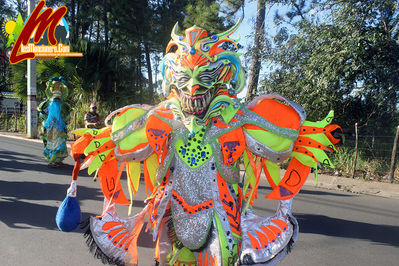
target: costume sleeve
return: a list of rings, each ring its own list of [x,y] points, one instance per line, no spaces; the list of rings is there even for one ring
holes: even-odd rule
[[[49,100],[47,100],[42,102],[41,102],[37,108],[37,109],[39,112],[39,118],[43,120],[46,120],[48,115],[48,113],[47,109],[49,104]]]
[[[275,95],[259,97],[248,105],[248,109],[262,117],[268,126],[264,127],[251,124],[244,125],[244,133],[246,140],[246,149],[243,154],[243,161],[247,176],[244,183],[243,192],[252,205],[255,198],[262,170],[273,191],[265,197],[272,199],[281,200],[290,199],[298,193],[309,175],[311,168],[317,169],[318,164],[323,164],[333,167],[333,166],[325,151],[336,151],[335,144],[340,141],[334,138],[331,132],[341,128],[336,125],[329,125],[333,117],[332,110],[323,121],[317,122],[305,121],[305,113],[301,107],[291,102],[280,96]],[[280,179],[280,168],[278,164],[286,160],[289,159],[289,164],[284,176]]]
[[[159,162],[163,157],[165,153],[163,149],[166,145],[166,140],[171,129],[167,127],[161,138],[158,134],[157,128],[162,125],[162,121],[158,121],[156,117],[151,115],[152,111],[133,106],[129,106],[120,109],[112,113],[106,120],[107,127],[99,130],[91,129],[80,129],[74,132],[81,136],[72,146],[72,150],[71,154],[74,158],[78,158],[82,154],[86,155],[84,167],[88,167],[89,175],[97,171],[102,190],[105,196],[113,202],[126,205],[131,204],[124,194],[120,182],[120,176],[125,167],[128,177],[128,187],[130,195],[134,194],[138,191],[141,172],[141,162],[143,162],[144,179],[147,194],[151,194],[156,184],[156,173],[159,166]]]
[[[333,132],[342,132],[342,129],[338,125],[330,124],[334,115],[332,110],[326,117],[326,118],[318,122],[304,121],[304,122],[300,129],[299,135],[294,144],[291,156],[291,160],[283,178],[279,183],[275,183],[273,191],[265,197],[272,199],[281,200],[289,199],[297,194],[305,182],[312,168],[313,168],[317,179],[317,167],[322,164],[334,169],[334,166],[326,153],[327,151],[332,152],[338,151],[335,146],[341,139],[334,137]]]

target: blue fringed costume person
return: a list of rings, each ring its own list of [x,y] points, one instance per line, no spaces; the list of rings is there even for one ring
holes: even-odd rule
[[[40,117],[43,121],[43,135],[42,137],[44,146],[44,150],[43,154],[48,161],[50,166],[59,166],[62,162],[64,158],[68,156],[66,144],[67,134],[67,124],[70,118],[71,107],[65,101],[68,95],[68,89],[65,81],[63,77],[52,77],[47,83],[46,93],[47,99],[38,106],[38,110],[40,113]]]

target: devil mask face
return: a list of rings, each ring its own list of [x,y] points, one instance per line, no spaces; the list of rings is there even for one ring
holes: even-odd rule
[[[182,111],[190,115],[194,115],[200,117],[204,117],[210,107],[219,95],[227,95],[234,98],[242,89],[244,85],[244,73],[241,67],[239,56],[237,53],[225,50],[220,47],[223,43],[231,43],[237,48],[236,42],[228,37],[239,27],[240,20],[233,27],[225,32],[216,35],[208,36],[206,31],[198,27],[194,26],[185,31],[185,36],[177,36],[178,24],[173,28],[171,35],[172,39],[168,45],[166,50],[166,54],[162,62],[163,86],[164,92],[171,93],[178,99]]]

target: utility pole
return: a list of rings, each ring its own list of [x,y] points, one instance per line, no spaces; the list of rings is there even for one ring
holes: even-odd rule
[[[36,82],[36,59],[28,59],[27,62],[27,115],[26,113],[27,121],[27,138],[37,138],[37,129],[38,119],[37,110],[36,95],[37,91]],[[29,16],[33,11],[35,7],[35,0],[28,0],[28,12],[27,16]]]

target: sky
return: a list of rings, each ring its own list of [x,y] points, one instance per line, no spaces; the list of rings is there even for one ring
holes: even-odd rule
[[[240,26],[235,33],[231,35],[231,38],[236,39],[240,38],[239,43],[244,47],[238,52],[245,53],[248,48],[252,46],[254,40],[253,38],[256,18],[257,8],[257,1],[255,0],[250,1],[246,0],[245,5],[244,13],[244,17],[243,21]],[[274,15],[277,10],[282,13],[287,12],[287,8],[280,5],[275,5],[272,7],[266,9],[265,24],[265,30],[268,34],[273,35],[277,32],[273,21]],[[263,65],[260,75],[261,75],[261,78],[267,74],[270,70],[270,68],[274,68],[274,66],[269,64],[268,66]],[[247,68],[246,70],[247,72],[246,77],[248,80],[249,72],[249,63],[244,61],[244,54],[241,59],[243,66]],[[243,90],[238,96],[240,98],[244,98],[246,94],[247,90],[247,82]]]
[[[240,26],[237,30],[230,38],[236,39],[240,38],[239,42],[243,47],[240,52],[245,53],[249,47],[253,45],[254,24],[255,22],[257,8],[256,1],[249,2],[245,1],[247,2],[245,6],[244,13],[244,18]],[[241,93],[237,94],[239,98],[244,98],[247,92],[247,81]],[[240,61],[244,61],[243,55]],[[248,79],[248,70],[247,72],[246,79]]]

